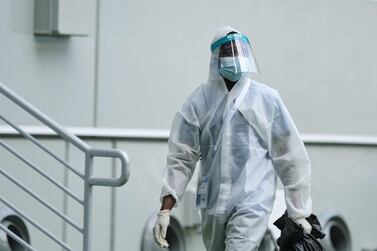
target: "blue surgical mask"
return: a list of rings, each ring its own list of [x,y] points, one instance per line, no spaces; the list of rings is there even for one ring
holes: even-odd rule
[[[219,71],[221,75],[225,78],[230,80],[234,82],[239,80],[243,74],[244,75],[246,72],[250,72],[250,65],[246,57],[222,57],[218,59],[220,60],[219,64]]]

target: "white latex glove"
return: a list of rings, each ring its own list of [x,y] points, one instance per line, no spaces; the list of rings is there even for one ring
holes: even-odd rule
[[[166,238],[167,229],[169,225],[170,219],[170,210],[161,210],[158,214],[158,218],[153,229],[153,233],[155,241],[159,246],[165,248],[169,247],[169,245],[166,240],[165,238]]]
[[[305,231],[310,234],[312,229],[312,227],[309,222],[304,218],[306,217],[301,217],[294,220],[294,221],[297,225],[301,225],[303,227],[304,231]]]

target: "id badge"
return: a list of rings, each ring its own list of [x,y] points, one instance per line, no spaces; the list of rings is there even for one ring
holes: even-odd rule
[[[195,207],[196,209],[207,208],[208,200],[208,194],[209,178],[208,176],[204,176],[200,178],[199,177],[198,182]]]

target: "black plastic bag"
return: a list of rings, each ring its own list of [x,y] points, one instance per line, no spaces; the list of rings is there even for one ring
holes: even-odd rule
[[[316,216],[313,214],[305,219],[312,225],[312,230],[310,234],[305,232],[303,228],[288,217],[287,212],[286,212],[278,219],[273,224],[281,230],[281,235],[278,239],[277,242],[280,251],[322,251],[324,250],[320,243],[315,239],[321,239],[325,237],[320,224]]]

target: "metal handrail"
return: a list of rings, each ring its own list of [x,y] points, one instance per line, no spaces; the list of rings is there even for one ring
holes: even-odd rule
[[[129,177],[129,160],[127,154],[121,150],[117,149],[103,149],[93,148],[76,136],[64,128],[10,89],[0,82],[0,92],[6,97],[25,111],[48,127],[67,142],[71,143],[85,154],[85,173],[83,174],[74,169],[71,165],[51,151],[30,134],[0,114],[0,119],[15,129],[22,136],[30,141],[59,162],[66,168],[74,173],[79,177],[84,180],[84,200],[79,199],[74,193],[47,174],[40,168],[14,149],[4,141],[0,140],[0,145],[23,162],[71,197],[76,201],[83,206],[84,215],[83,226],[82,228],[67,216],[60,212],[46,201],[4,170],[0,169],[0,173],[9,180],[62,219],[83,234],[83,251],[87,251],[92,250],[91,245],[91,222],[92,200],[92,186],[103,186],[116,187],[124,185],[127,181]],[[92,177],[93,161],[93,157],[107,157],[120,160],[121,164],[121,171],[119,177],[113,178],[108,178]],[[60,240],[55,236],[1,196],[0,200],[24,219],[33,225],[48,237],[54,241],[66,250],[72,250],[67,244]],[[0,223],[0,230],[4,231],[17,241],[21,245],[29,250],[35,250],[30,245],[18,238],[2,225]]]
[[[5,141],[0,140],[0,145],[2,146],[11,153],[34,170],[53,184],[62,191],[78,202],[78,203],[83,204],[83,201],[77,197],[74,193],[62,185],[57,181],[53,178],[49,176],[46,172],[42,171],[41,168],[40,168],[25,157],[24,157],[20,154],[14,149],[4,142]]]
[[[28,139],[36,145],[54,158],[59,162],[65,166],[71,171],[81,178],[83,178],[84,175],[82,174],[76,170],[68,163],[51,151],[46,147],[42,144],[30,134],[26,132],[20,127],[13,124],[8,120],[0,114],[0,119],[2,120],[13,128],[23,136],[27,139]]]
[[[97,128],[89,127],[67,127],[65,128],[82,139],[102,139],[111,140],[150,141],[148,142],[154,141],[167,142],[169,138],[170,132],[168,129],[156,129],[134,128],[105,128],[95,127]],[[336,134],[310,133],[301,133],[302,141],[307,145],[347,146],[366,146],[377,147],[377,135],[375,134],[366,135],[360,134]],[[33,126],[22,126],[22,129],[27,132],[36,137],[51,138],[55,138],[58,136],[53,131],[43,126]],[[0,126],[0,136],[9,137],[18,137],[19,133],[8,126]]]
[[[1,197],[0,196],[0,201],[15,212],[21,217],[27,221],[42,232],[43,233],[52,240],[54,241],[66,250],[67,250],[71,251],[72,249],[66,244],[60,240],[46,229],[39,224],[25,213],[24,212],[20,210],[15,206],[5,199]]]
[[[81,227],[80,227],[69,218],[63,214],[59,212],[56,208],[51,205],[46,201],[42,198],[36,194],[29,188],[22,184],[22,183],[7,172],[1,169],[0,168],[0,173],[31,196],[42,204],[43,204],[58,216],[64,220],[81,233],[83,231]]]

